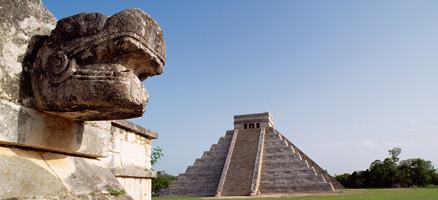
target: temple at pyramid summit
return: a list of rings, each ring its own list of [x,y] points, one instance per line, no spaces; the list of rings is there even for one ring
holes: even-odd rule
[[[263,194],[280,194],[314,192],[327,192],[344,188],[343,186],[274,128],[274,121],[270,113],[263,113],[234,116],[234,130],[227,131],[224,137],[220,138],[217,144],[213,144],[209,151],[204,152],[203,156],[195,161],[194,165],[187,168],[186,172],[179,175],[177,180],[170,183],[168,188],[161,191],[159,196],[253,196]]]

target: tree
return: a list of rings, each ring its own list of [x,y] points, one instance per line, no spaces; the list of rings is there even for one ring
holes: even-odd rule
[[[425,161],[424,159],[418,158],[414,158],[416,159],[410,159],[401,161],[399,168],[401,172],[402,170],[404,184],[408,186],[418,186],[423,187],[429,184],[433,184],[434,178],[437,176],[436,171],[433,166],[431,162],[432,161]]]
[[[370,187],[391,187],[396,183],[395,179],[397,172],[396,173],[397,168],[397,164],[390,158],[386,158],[383,162],[379,160],[376,160],[372,163],[371,164],[369,168],[369,173],[371,174]]]
[[[167,188],[169,184],[171,181],[175,181],[177,178],[177,176],[170,175],[166,173],[164,172],[166,171],[158,171],[157,174],[157,178],[153,179],[152,180],[152,190],[153,194],[159,194],[159,193],[163,188]]]
[[[164,157],[163,150],[163,149],[158,146],[154,148],[151,154],[151,165],[154,166],[160,159],[161,161],[161,157]]]
[[[361,184],[365,181],[364,180],[361,174],[362,174],[362,171],[357,171],[353,172],[351,176],[350,175],[351,181],[355,186],[355,187],[360,188],[361,188]]]
[[[402,151],[401,152],[401,148],[397,147],[393,148],[392,150],[388,150],[390,157],[391,155],[391,160],[396,163],[400,160],[399,159],[398,156],[400,155]]]
[[[435,170],[435,172],[432,177],[431,184],[436,185],[438,185],[438,174]]]
[[[339,175],[335,175],[335,179],[341,184],[345,187],[350,188],[351,183],[350,185],[349,183],[350,179],[350,174],[346,173]]]

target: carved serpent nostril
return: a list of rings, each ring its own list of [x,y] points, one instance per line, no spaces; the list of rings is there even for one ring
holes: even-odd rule
[[[65,71],[67,68],[68,60],[67,55],[60,51],[58,51],[50,56],[48,59],[49,59],[49,66],[51,66],[51,70],[54,74],[58,75]]]
[[[49,56],[48,61],[48,65],[50,69],[46,69],[46,73],[52,83],[58,84],[63,82],[69,78],[73,73],[73,68],[76,63],[74,59],[73,60],[69,62],[69,60],[67,56],[64,52],[60,51],[57,51],[57,52]]]

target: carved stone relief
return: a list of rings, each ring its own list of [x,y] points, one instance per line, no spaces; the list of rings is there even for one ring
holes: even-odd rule
[[[117,13],[111,17],[98,13],[82,13],[59,20],[56,27],[49,36],[42,38],[34,60],[29,70],[33,96],[33,103],[36,109],[77,121],[123,119],[141,116],[144,112],[144,108],[148,102],[148,94],[141,82],[149,77],[163,73],[163,67],[165,63],[165,43],[160,26],[148,15],[142,11],[134,8]]]

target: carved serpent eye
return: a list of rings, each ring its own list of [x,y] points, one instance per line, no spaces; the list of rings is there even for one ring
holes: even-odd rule
[[[66,54],[61,51],[57,51],[57,52],[49,56],[47,63],[48,67],[46,68],[47,70],[47,74],[50,80],[54,83],[60,83],[66,80],[72,73],[72,65],[74,61],[69,63],[69,60]]]

